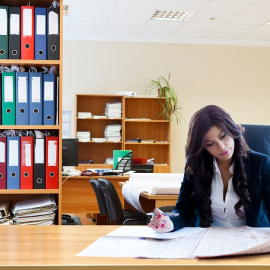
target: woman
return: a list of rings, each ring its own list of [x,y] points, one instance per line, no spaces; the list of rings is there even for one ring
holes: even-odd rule
[[[167,232],[180,229],[188,225],[192,218],[195,210],[198,214],[196,222],[196,226],[206,227],[213,226],[219,226],[230,227],[239,226],[262,227],[269,227],[269,217],[267,211],[270,215],[270,157],[253,151],[249,149],[243,136],[243,128],[235,123],[227,112],[215,105],[209,105],[196,112],[190,122],[186,149],[187,163],[186,161],[185,173],[177,203],[173,212],[179,213],[179,216],[173,217],[163,216],[159,209],[155,209],[156,216],[153,216],[148,226],[159,232]]]

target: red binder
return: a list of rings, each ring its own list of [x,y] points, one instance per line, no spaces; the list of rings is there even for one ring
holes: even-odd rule
[[[7,187],[7,167],[6,163],[7,159],[7,142],[6,137],[0,137],[0,189],[6,189]]]
[[[33,189],[33,137],[21,137],[21,170],[20,185],[21,189]]]
[[[59,138],[57,137],[46,137],[46,166],[45,170],[46,182],[46,189],[58,189],[59,179],[59,171],[58,152],[58,146]]]
[[[34,58],[34,7],[32,6],[21,6],[21,59],[28,59],[33,60]]]

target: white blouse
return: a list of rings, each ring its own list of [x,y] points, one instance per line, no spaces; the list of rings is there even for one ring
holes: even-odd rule
[[[235,212],[234,205],[239,201],[239,197],[235,192],[232,183],[232,179],[233,178],[229,179],[227,193],[226,192],[225,202],[223,199],[223,191],[224,187],[221,175],[216,159],[214,157],[214,173],[212,181],[212,190],[210,198],[211,200],[211,205],[212,219],[213,221],[212,226],[232,227],[245,226],[246,224],[246,219],[240,219]],[[233,174],[234,169],[234,165],[232,164],[229,170]],[[240,209],[244,211],[243,205]]]

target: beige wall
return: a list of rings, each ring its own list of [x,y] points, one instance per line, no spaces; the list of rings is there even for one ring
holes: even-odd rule
[[[167,76],[171,71],[171,84],[177,91],[181,101],[182,113],[187,123],[180,125],[172,124],[172,140],[171,163],[172,172],[183,172],[185,160],[184,149],[188,124],[190,118],[195,111],[208,104],[216,104],[227,110],[238,123],[265,124],[270,124],[270,48],[257,47],[190,45],[162,44],[131,43],[84,42],[64,41],[63,74],[63,110],[72,110],[72,136],[74,136],[75,111],[75,97],[76,93],[99,94],[113,94],[117,91],[135,91],[139,94],[144,94],[147,78],[155,79],[160,75]]]

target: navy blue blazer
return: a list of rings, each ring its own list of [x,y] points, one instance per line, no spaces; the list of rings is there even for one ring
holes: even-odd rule
[[[252,151],[248,151],[248,159],[245,165],[245,169],[248,177],[248,191],[250,196],[251,202],[247,210],[245,211],[247,226],[254,227],[269,227],[270,213],[270,158],[266,155]],[[179,216],[171,218],[176,231],[177,230],[188,225],[192,218],[194,218],[194,209],[197,209],[200,213],[201,207],[200,196],[192,196],[193,192],[197,191],[196,181],[195,176],[191,175],[187,177],[185,173],[178,199],[174,211],[179,213]],[[195,226],[199,226],[199,216],[197,219]]]

